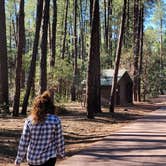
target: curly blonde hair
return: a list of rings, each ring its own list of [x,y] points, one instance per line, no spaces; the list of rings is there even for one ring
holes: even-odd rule
[[[47,115],[48,114],[54,114],[55,107],[53,103],[52,96],[51,98],[51,93],[48,91],[46,91],[44,92],[40,95],[35,98],[33,104],[31,112],[31,115],[34,123],[37,124],[35,123],[40,123],[44,122]]]

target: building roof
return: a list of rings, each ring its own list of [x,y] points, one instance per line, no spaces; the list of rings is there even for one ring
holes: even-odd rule
[[[101,73],[101,86],[107,86],[112,85],[112,81],[114,72],[114,69],[104,69],[106,70],[102,70]],[[127,73],[126,69],[119,69],[118,74],[118,82],[125,73],[126,71]]]
[[[111,86],[112,85],[112,81],[114,72],[114,69],[105,69],[101,71],[101,76],[100,80],[101,86]],[[126,69],[119,69],[118,74],[118,82],[127,71]],[[84,80],[80,83],[83,85],[86,85],[86,80]]]
[[[114,71],[114,69],[105,69],[101,71],[101,76],[109,77],[113,77]],[[125,69],[119,69],[118,73],[118,77],[122,77],[127,70]]]

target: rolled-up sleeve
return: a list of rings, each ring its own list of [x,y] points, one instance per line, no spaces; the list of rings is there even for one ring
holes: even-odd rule
[[[22,133],[19,144],[18,149],[17,156],[15,162],[16,164],[20,164],[24,158],[26,154],[29,143],[30,137],[30,130],[28,124],[28,120],[26,120],[24,124],[23,132]]]

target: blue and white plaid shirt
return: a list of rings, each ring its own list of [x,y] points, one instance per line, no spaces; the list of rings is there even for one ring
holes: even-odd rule
[[[15,162],[16,164],[20,164],[26,155],[27,155],[27,160],[29,164],[36,165],[40,165],[44,163],[51,158],[55,157],[59,155],[64,158],[64,139],[62,133],[61,122],[59,118],[54,115],[48,114],[46,119],[44,123],[37,124],[33,124],[32,121],[31,117],[27,118],[25,122],[22,135],[19,144],[17,156]]]

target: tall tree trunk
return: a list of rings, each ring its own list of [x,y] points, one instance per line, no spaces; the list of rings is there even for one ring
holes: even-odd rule
[[[11,55],[12,51],[12,36],[13,38],[12,33],[12,14],[10,11],[10,17],[9,32],[9,52]],[[13,63],[13,58],[12,58],[8,60],[8,70],[9,68],[8,73],[9,73],[8,84],[11,85],[12,85],[12,79],[13,81],[12,77],[12,73],[13,69],[12,71]]]
[[[12,23],[13,31],[14,35],[13,33],[14,36],[15,44],[16,48],[18,44],[17,41],[17,35],[16,30],[15,26],[16,28],[14,20],[12,18]],[[15,57],[15,59],[16,59],[16,58]]]
[[[93,6],[93,10],[92,9],[89,11],[94,11],[92,12],[91,17],[92,15],[91,22],[91,30],[90,49],[88,66],[87,88],[87,111],[87,117],[91,119],[95,117],[94,116],[95,112],[99,112],[101,111],[100,100],[100,33],[99,26],[100,28],[99,9],[99,0],[95,0],[90,2],[94,4],[90,4],[90,6]]]
[[[74,0],[74,65],[73,80],[71,90],[71,100],[74,101],[76,100],[76,86],[78,81],[76,80],[78,80],[77,75],[78,75],[77,62],[77,37],[78,39],[77,34],[77,0]]]
[[[10,54],[12,51],[12,14],[10,12],[10,19],[9,32],[9,44]]]
[[[90,27],[92,22],[93,9],[94,1],[96,0],[90,0]]]
[[[127,8],[126,21],[126,29],[125,36],[126,40],[124,44],[125,49],[126,48],[129,48],[130,44],[129,46],[130,41],[128,40],[130,40],[129,36],[130,26],[130,0],[127,0]]]
[[[161,10],[159,14],[160,28],[160,66],[161,70],[163,65],[162,64],[163,48],[163,17],[161,12]],[[158,0],[157,1],[159,8],[161,8],[161,2],[162,1]]]
[[[159,17],[160,21],[160,73],[163,69],[163,17],[160,11],[160,19]],[[159,2],[157,2],[160,8],[161,8],[161,1],[160,0],[156,0]],[[162,89],[160,87],[160,94],[163,95],[164,93]]]
[[[22,67],[21,76],[21,87],[22,89],[25,88],[25,71],[24,67]],[[25,54],[24,52],[23,55]]]
[[[139,44],[138,35],[139,37],[138,32],[139,34],[138,30],[139,16],[138,18],[139,14],[139,0],[134,0],[134,29],[133,34],[134,38],[133,45],[134,63],[134,67],[133,76],[134,76],[133,81],[133,87],[134,97],[134,101],[138,101],[138,68],[139,52],[139,46],[138,42]]]
[[[68,54],[68,61],[70,62],[72,58],[73,57],[75,57],[71,54],[73,54],[73,48],[71,51],[68,47],[69,56]],[[69,31],[69,36],[73,36],[73,26],[71,22],[73,21],[70,22]],[[68,45],[69,48],[71,44],[72,46],[73,44],[73,38],[70,38]],[[70,15],[70,20],[72,20],[71,17]]]
[[[137,93],[136,91],[137,98],[137,101],[139,101],[139,78],[140,80],[139,66],[140,52],[141,51],[140,48],[141,41],[140,43],[141,35],[140,37],[141,29],[141,14],[142,16],[141,9],[141,0],[138,0],[138,17],[137,15],[138,19],[138,28],[137,32],[138,30],[137,37],[137,42],[136,46],[137,44],[138,56],[137,54],[138,58],[138,64],[137,79],[137,87],[136,85],[137,89]]]
[[[113,45],[114,49],[113,48],[112,56],[113,62],[114,62],[116,55],[116,51],[118,40],[119,29],[119,25],[118,25],[116,20],[114,18],[112,22],[114,23],[112,23],[114,28],[113,39],[113,43],[112,41]],[[115,6],[113,9],[113,13],[117,12],[116,11]]]
[[[80,29],[81,33],[80,31],[81,41],[81,50],[80,54],[81,54],[82,61],[84,64],[85,56],[85,47],[84,42],[85,44],[84,37],[84,25],[83,12],[82,5],[82,1],[80,1]]]
[[[51,40],[52,44],[52,48],[51,57],[50,66],[53,67],[55,66],[55,62],[56,50],[56,36],[57,22],[57,4],[56,0],[53,0],[53,15],[52,30],[52,42]]]
[[[48,53],[49,51],[51,55],[52,51],[52,31],[50,19],[49,17],[48,26],[48,46],[49,50]],[[51,58],[50,57],[50,59],[51,59]]]
[[[25,55],[26,51],[26,41],[25,28],[25,21],[23,21],[23,25],[22,26],[23,30],[23,34],[22,38],[23,42],[22,40],[23,44],[23,50],[22,55]],[[21,71],[21,88],[25,88],[25,71],[24,64]]]
[[[37,1],[36,18],[36,22],[35,35],[33,45],[33,49],[31,62],[30,67],[27,83],[27,85],[26,92],[24,97],[22,110],[22,114],[26,114],[26,113],[28,102],[29,97],[33,81],[34,81],[34,77],[36,68],[36,60],[38,52],[38,46],[40,35],[40,30],[42,17],[43,7],[43,0],[39,0]]]
[[[108,16],[107,12],[108,14],[107,9],[107,5],[106,0],[104,0],[104,34],[105,44],[105,48],[108,53],[108,20],[107,17],[108,19],[107,15]]]
[[[24,38],[25,33],[24,22],[24,0],[22,0],[20,1],[19,18],[18,35],[18,45],[17,58],[16,71],[15,88],[14,102],[13,107],[13,116],[18,116],[19,112],[20,100],[20,91],[21,79],[22,63],[22,55],[24,51],[25,45],[24,47],[24,42],[25,36]]]
[[[143,4],[142,0],[141,1],[141,6],[140,13],[141,11],[140,18],[140,45],[139,58],[140,56],[139,63],[139,71],[138,86],[138,100],[140,103],[141,99],[141,78],[142,70],[143,56],[143,44],[144,30],[144,2]]]
[[[163,58],[163,45],[162,47],[163,43],[162,45],[161,43],[160,48],[161,46],[160,51],[161,49],[160,58],[160,74],[162,72],[164,67]],[[161,89],[161,84],[160,87],[160,95],[164,95],[164,92],[162,88]],[[160,39],[162,42],[162,38],[163,38],[161,34],[161,39]],[[162,82],[162,78],[160,78],[161,83]]]
[[[45,0],[45,5],[44,9],[43,22],[42,32],[41,47],[41,55],[40,70],[41,74],[40,75],[40,93],[43,93],[47,88],[47,43],[48,29],[49,13],[49,8],[50,0]]]
[[[125,23],[126,15],[126,0],[124,0],[123,9],[123,13],[121,21],[121,25],[119,35],[117,47],[116,52],[115,64],[114,69],[114,74],[112,84],[111,95],[110,108],[110,112],[114,113],[112,112],[114,112],[115,99],[117,84],[117,80],[119,67],[121,54],[122,43],[123,41]]]
[[[111,56],[111,61],[110,62],[111,68],[113,64],[112,59],[112,11],[113,5],[112,0],[108,0],[108,14],[107,19],[108,21],[107,22],[108,26],[107,24],[108,28],[108,49],[107,47],[108,51],[108,55]]]
[[[62,52],[62,56],[61,54],[62,59],[64,59],[65,49],[66,45],[66,41],[67,27],[67,20],[68,12],[69,0],[66,0],[66,10],[64,24],[64,35],[63,39]]]
[[[13,21],[14,25],[13,23],[14,27],[13,27],[15,31],[15,39],[16,47],[18,47],[18,34],[19,36],[18,32],[19,22],[19,17],[17,12],[17,8],[16,1],[14,0],[14,5],[15,19],[15,23],[13,19]]]
[[[162,69],[162,58],[163,54],[162,56],[163,52],[163,20],[164,19],[160,18],[160,65]]]
[[[4,106],[4,110],[5,108],[6,112],[9,112],[9,106],[8,89],[8,63],[7,52],[7,48],[6,31],[6,26],[5,9],[5,0],[1,0],[0,3],[0,12],[1,10],[0,19],[0,106]]]

